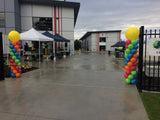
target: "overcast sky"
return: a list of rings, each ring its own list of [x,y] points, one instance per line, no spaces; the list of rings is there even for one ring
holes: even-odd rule
[[[138,27],[138,28],[143,25],[146,28],[160,28],[160,0],[68,0],[66,1],[79,2],[81,3],[78,17],[75,29],[75,39],[79,39],[80,38],[88,31],[94,31],[99,30],[97,31],[110,30],[122,30],[122,40],[125,40],[125,33],[126,29],[132,26]]]

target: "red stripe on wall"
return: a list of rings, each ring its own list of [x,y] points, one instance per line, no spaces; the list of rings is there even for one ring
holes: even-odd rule
[[[58,8],[58,33],[60,36],[60,21],[59,10],[59,6]]]
[[[57,29],[56,16],[56,6],[54,6],[54,33],[56,34],[57,33]],[[55,42],[55,54],[57,51],[57,42]]]
[[[61,9],[61,36],[63,36],[62,31],[62,6]]]
[[[56,16],[56,6],[54,6],[54,29],[55,35],[57,33],[57,29]]]

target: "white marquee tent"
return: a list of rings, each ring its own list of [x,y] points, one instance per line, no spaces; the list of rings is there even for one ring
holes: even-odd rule
[[[21,38],[20,40],[24,41],[22,40],[29,41],[39,41],[39,62],[40,60],[40,42],[43,41],[54,41],[54,39],[47,37],[44,35],[40,33],[33,28],[31,28],[31,29],[27,31],[20,34]]]

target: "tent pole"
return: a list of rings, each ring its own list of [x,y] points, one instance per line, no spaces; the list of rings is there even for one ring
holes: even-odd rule
[[[40,53],[40,40],[39,43],[39,65],[40,63],[40,56],[41,58]]]
[[[56,50],[55,45],[55,41],[53,41],[54,43],[54,61],[56,61],[56,52],[55,54]]]

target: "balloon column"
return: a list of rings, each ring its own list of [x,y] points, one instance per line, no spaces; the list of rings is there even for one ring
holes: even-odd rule
[[[125,82],[129,84],[134,84],[136,83],[137,73],[136,68],[138,64],[137,62],[138,56],[137,52],[138,46],[138,44],[137,40],[139,36],[139,30],[135,27],[130,27],[126,32],[126,37],[128,40],[126,41],[125,52],[125,67],[126,71],[124,77],[126,78]]]
[[[21,50],[20,47],[21,43],[19,42],[20,38],[20,34],[16,31],[12,31],[8,34],[8,38],[10,39],[10,55],[11,69],[11,77],[20,77],[21,75],[21,52],[20,54]]]

